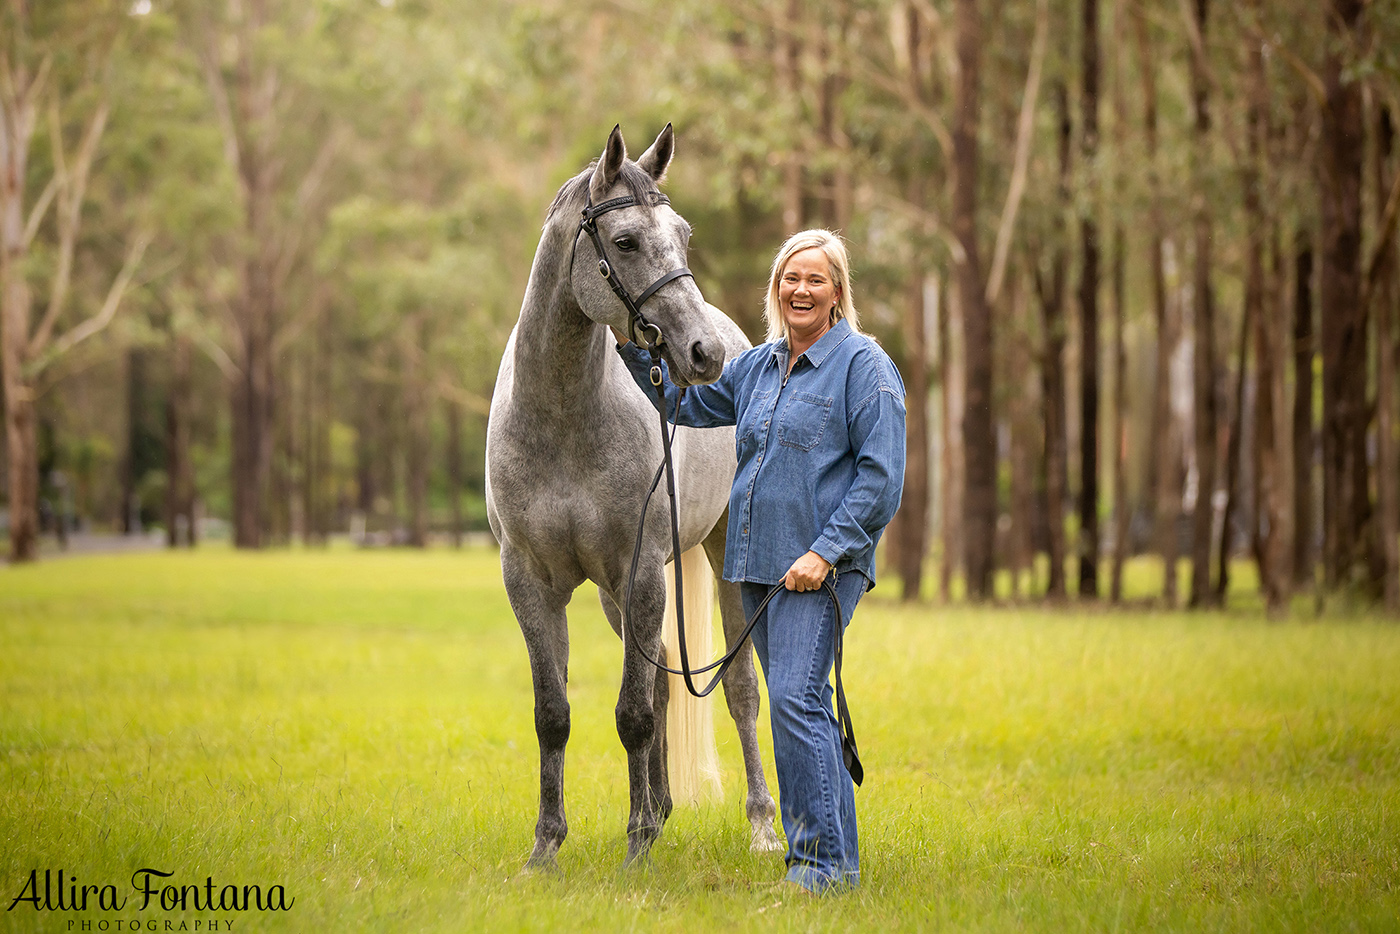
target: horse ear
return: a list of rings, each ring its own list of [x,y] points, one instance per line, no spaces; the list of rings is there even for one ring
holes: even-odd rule
[[[674,134],[672,125],[668,123],[658,136],[655,141],[638,160],[638,165],[659,184],[663,179],[674,153]]]
[[[615,125],[609,137],[602,156],[598,162],[591,180],[589,189],[591,198],[595,203],[603,200],[603,196],[610,190],[616,181],[627,155],[625,143],[619,125]]]

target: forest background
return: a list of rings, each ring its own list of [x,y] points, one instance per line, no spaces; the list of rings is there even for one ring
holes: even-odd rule
[[[162,527],[172,547],[221,536],[244,548],[350,537],[413,546],[485,530],[483,446],[491,383],[518,308],[545,210],[559,185],[596,157],[615,122],[639,152],[668,121],[679,131],[667,193],[696,230],[690,261],[703,292],[757,339],[768,260],[786,233],[812,225],[838,229],[852,246],[862,321],[897,361],[907,386],[909,473],[884,559],[911,599],[934,592],[989,599],[999,569],[1019,597],[1120,596],[1127,556],[1158,556],[1154,590],[1167,605],[1212,606],[1225,598],[1232,558],[1254,560],[1267,607],[1282,613],[1297,592],[1335,593],[1400,610],[1400,488],[1395,375],[1400,356],[1395,228],[1400,208],[1400,7],[1372,0],[723,0],[719,2],[434,0],[5,0],[0,23],[0,283],[5,445],[1,464],[11,560],[35,560],[42,535]]]

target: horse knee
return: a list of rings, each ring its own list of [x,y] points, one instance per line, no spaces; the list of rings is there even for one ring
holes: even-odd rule
[[[616,711],[616,723],[619,736],[626,751],[633,752],[646,748],[651,742],[654,734],[654,719],[651,711],[639,707],[619,705]]]
[[[541,700],[537,702],[535,710],[535,726],[541,749],[562,749],[567,743],[571,731],[570,710],[567,700],[562,698]]]

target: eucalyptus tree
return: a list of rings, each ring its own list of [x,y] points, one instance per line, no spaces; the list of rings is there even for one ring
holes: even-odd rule
[[[239,223],[225,245],[235,285],[228,304],[227,328],[219,343],[227,355],[232,428],[233,538],[238,547],[259,547],[263,542],[275,441],[277,352],[316,308],[307,298],[305,273],[334,185],[337,165],[346,136],[339,117],[346,102],[343,92],[337,101],[335,80],[340,77],[335,40],[357,12],[331,2],[296,4],[273,0],[206,4],[174,0],[184,42],[200,64],[210,111],[220,131],[226,171],[230,174]]]
[[[123,244],[109,262],[110,243],[91,243],[85,237],[90,190],[114,112],[134,85],[121,77],[148,52],[147,44],[155,40],[123,3],[98,2],[34,5],[14,0],[0,11],[0,224],[0,360],[4,382],[11,560],[24,561],[37,557],[38,468],[35,402],[47,370],[59,359],[106,328],[119,310],[153,235],[138,191],[118,205],[106,234]],[[102,269],[103,280],[88,273]]]

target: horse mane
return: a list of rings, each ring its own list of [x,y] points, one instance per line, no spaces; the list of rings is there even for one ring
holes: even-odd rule
[[[576,212],[581,212],[588,197],[588,187],[599,160],[595,159],[579,174],[565,183],[558,191],[547,212],[546,224],[553,220],[557,212],[574,207]],[[652,204],[649,193],[658,189],[656,182],[633,161],[625,159],[619,173],[619,180],[638,205],[651,210]]]

